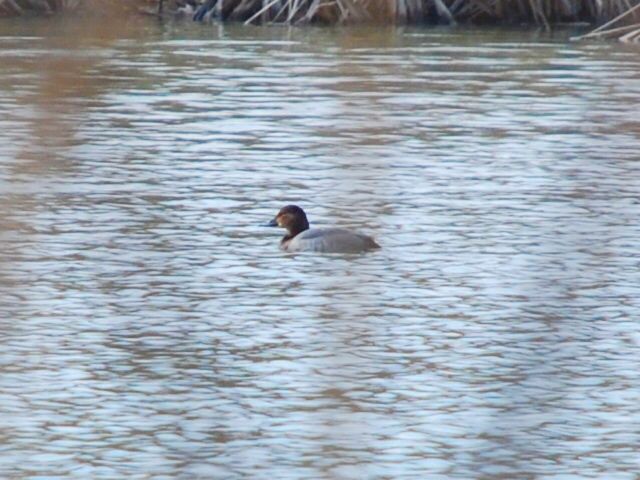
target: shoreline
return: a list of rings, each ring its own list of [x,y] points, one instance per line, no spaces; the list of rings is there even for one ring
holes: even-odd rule
[[[567,0],[563,2],[546,2],[542,0],[494,0],[489,2],[477,0],[136,0],[0,0],[0,17],[51,16],[67,12],[75,12],[100,15],[150,15],[162,18],[180,17],[202,23],[219,22],[235,22],[249,25],[286,24],[290,25],[323,24],[432,25],[471,26],[486,25],[510,27],[517,26],[535,26],[548,30],[570,26],[591,28],[586,34],[572,38],[572,40],[618,40],[622,42],[640,44],[640,0],[636,0],[632,6],[628,1],[614,0]]]

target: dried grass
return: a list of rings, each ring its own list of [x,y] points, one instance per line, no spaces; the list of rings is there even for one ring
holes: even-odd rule
[[[640,4],[640,0],[225,0],[227,7],[221,10],[221,19],[241,19],[247,23],[297,23],[312,22],[327,23],[344,22],[419,23],[431,23],[454,24],[459,23],[536,24],[548,29],[554,24],[584,22],[601,24],[632,9]],[[199,18],[204,18],[202,12],[213,8],[219,0],[208,0],[199,6]],[[240,15],[235,11],[242,3],[244,12],[251,12],[250,15]],[[174,0],[178,5],[185,2]],[[208,17],[215,18],[216,14]]]
[[[439,23],[452,25],[457,23],[536,24],[547,29],[556,24],[586,22],[603,26],[580,38],[618,38],[627,42],[640,42],[640,0],[0,0],[0,16],[34,13],[47,14],[89,6],[94,9],[109,7],[140,10],[159,15],[188,15],[199,21],[222,20],[241,21],[248,24],[284,23],[288,24],[315,23],[355,23],[366,22],[403,24],[408,23]]]

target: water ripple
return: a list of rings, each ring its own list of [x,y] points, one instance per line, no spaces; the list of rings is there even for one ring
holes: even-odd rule
[[[0,117],[0,291],[0,475],[9,478],[276,478],[280,479],[637,478],[640,437],[638,318],[640,292],[638,118],[640,67],[636,52],[609,45],[568,45],[564,39],[519,32],[394,29],[323,29],[199,28],[151,23],[113,38],[89,31],[69,42],[64,23],[1,24]],[[316,226],[339,225],[373,233],[384,248],[365,256],[283,255],[277,248],[280,233],[260,227],[283,203],[303,204]]]

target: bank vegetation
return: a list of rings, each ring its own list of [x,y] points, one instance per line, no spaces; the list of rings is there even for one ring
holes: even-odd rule
[[[63,11],[105,12],[114,10],[142,12],[162,17],[175,16],[187,17],[199,22],[220,21],[233,21],[255,24],[281,23],[290,24],[320,23],[325,24],[352,23],[439,24],[487,24],[510,25],[534,24],[549,29],[557,25],[578,24],[597,26],[597,28],[579,38],[617,38],[625,42],[640,43],[640,0],[0,0],[0,16],[51,15]]]

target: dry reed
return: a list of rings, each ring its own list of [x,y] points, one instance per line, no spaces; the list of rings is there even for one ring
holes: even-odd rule
[[[580,38],[619,38],[623,41],[640,42],[640,0],[134,0],[0,0],[0,16],[17,15],[33,12],[48,14],[90,5],[94,8],[106,5],[119,4],[124,8],[145,7],[147,13],[162,15],[187,15],[198,21],[209,21],[213,19],[243,22],[247,24],[285,23],[290,24],[317,23],[352,23],[365,22],[388,23],[439,23],[452,25],[457,23],[536,24],[548,29],[553,25],[571,23],[599,24],[603,26]]]
[[[452,25],[457,23],[536,24],[548,29],[553,25],[571,23],[602,24],[620,16],[618,22],[627,25],[640,23],[640,0],[197,0],[164,0],[176,11],[186,12],[193,8],[194,20],[205,21],[213,19],[243,21],[248,24],[267,23],[284,23],[295,24],[311,22],[322,23],[344,23],[368,21],[387,23],[439,23]],[[628,35],[635,30],[631,28],[623,33]]]

